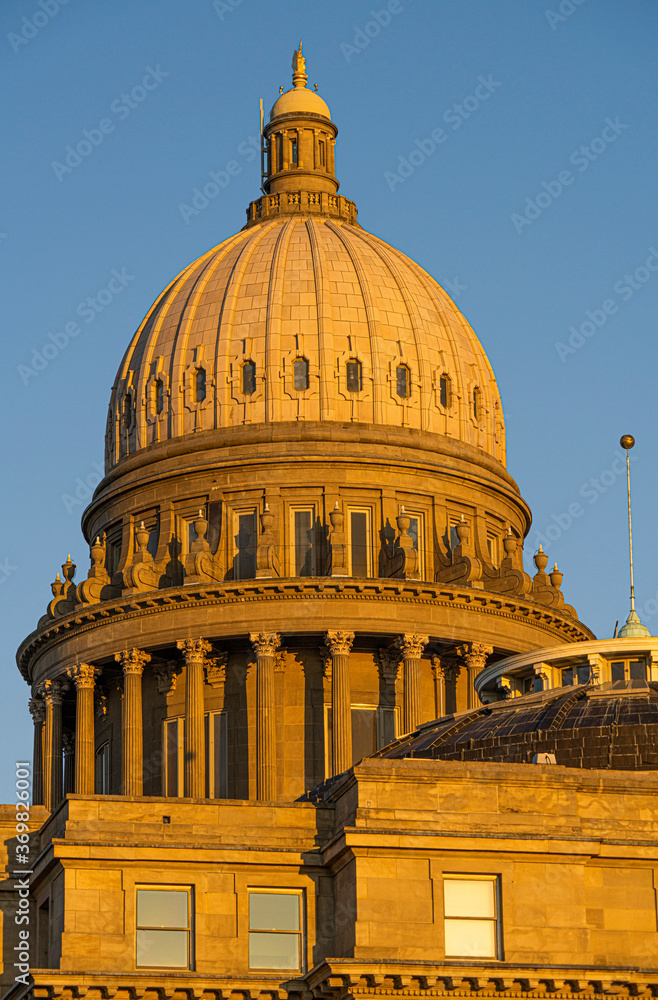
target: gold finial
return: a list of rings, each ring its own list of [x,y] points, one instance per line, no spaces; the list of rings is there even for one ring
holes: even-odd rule
[[[302,42],[300,39],[299,48],[293,54],[292,64],[293,74],[292,78],[293,86],[297,88],[305,88],[309,76],[306,73],[306,61],[302,52]]]

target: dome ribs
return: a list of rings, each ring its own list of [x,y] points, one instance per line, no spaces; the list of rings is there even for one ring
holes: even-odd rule
[[[217,383],[215,398],[215,427],[222,427],[222,412],[229,414],[230,400],[230,369],[231,365],[230,354],[234,341],[236,308],[239,301],[244,280],[254,255],[276,224],[271,223],[260,229],[251,229],[247,235],[230,270],[230,274],[225,286],[217,319],[215,338],[215,367]],[[226,423],[232,423],[227,418]]]
[[[293,218],[283,224],[277,238],[271,265],[268,289],[265,338],[265,422],[275,422],[281,420],[282,385],[280,376],[281,358],[281,342],[283,290],[286,260],[290,242],[297,220]]]
[[[388,245],[380,241],[375,241],[363,230],[354,229],[354,233],[357,238],[362,240],[382,261],[394,279],[402,300],[405,306],[413,334],[416,357],[416,363],[418,367],[418,381],[420,388],[420,426],[422,430],[430,430],[430,412],[429,408],[431,387],[431,376],[430,365],[420,332],[423,326],[418,305],[413,291],[409,290],[402,274],[402,270],[396,262],[393,254],[389,252]]]
[[[326,225],[337,237],[343,245],[349,256],[356,275],[365,308],[371,359],[372,375],[373,423],[379,424],[384,422],[383,415],[382,386],[385,380],[385,373],[382,368],[380,350],[382,339],[381,323],[372,295],[367,276],[364,271],[363,265],[356,252],[354,243],[347,234],[342,224],[338,225],[328,220]]]
[[[331,403],[329,374],[332,370],[334,348],[332,314],[332,300],[328,277],[329,271],[323,244],[316,229],[318,225],[324,225],[308,218],[306,225],[310,245],[315,285],[318,322],[318,340],[320,383],[320,420],[329,420],[335,418],[335,408]]]

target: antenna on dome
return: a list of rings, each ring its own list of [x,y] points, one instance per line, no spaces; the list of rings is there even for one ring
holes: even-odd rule
[[[618,637],[630,637],[649,636],[650,632],[641,622],[635,608],[634,577],[632,525],[630,474],[630,461],[629,457],[630,449],[636,444],[633,436],[625,433],[620,440],[620,446],[626,450],[627,487],[628,523],[630,580],[630,611],[625,624],[618,632]]]
[[[261,97],[260,102],[260,142],[261,164],[261,186],[260,184],[261,193],[266,194],[264,184],[266,178],[265,167],[265,159],[266,147],[263,133],[264,129],[264,119],[263,100]]]

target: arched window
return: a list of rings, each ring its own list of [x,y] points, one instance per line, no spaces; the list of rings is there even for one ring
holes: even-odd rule
[[[450,378],[445,374],[440,376],[439,383],[439,401],[441,406],[446,409],[450,408],[451,402],[451,389]]]
[[[133,418],[133,399],[131,393],[127,393],[124,398],[123,407],[123,425],[125,430],[129,430],[131,426]]]
[[[362,368],[360,360],[352,359],[346,363],[346,383],[348,392],[360,392],[362,389]]]
[[[411,374],[409,368],[405,365],[399,365],[396,369],[396,391],[398,396],[404,399],[409,398],[411,393]]]
[[[481,418],[481,393],[480,389],[476,387],[473,391],[472,400],[472,407],[473,417],[476,422],[479,422]]]
[[[203,402],[206,398],[206,372],[204,368],[200,367],[195,371],[195,402],[198,403]]]
[[[301,357],[295,359],[293,363],[293,373],[294,389],[297,391],[306,391],[309,387],[309,361],[305,358]]]
[[[250,395],[254,393],[256,389],[256,366],[254,361],[246,361],[242,367],[242,392],[246,395]]]
[[[154,385],[154,406],[156,414],[159,415],[164,411],[164,384],[162,379],[157,379]]]

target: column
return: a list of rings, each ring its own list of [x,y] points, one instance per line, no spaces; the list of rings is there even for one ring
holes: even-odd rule
[[[400,649],[403,659],[403,681],[404,685],[403,706],[403,733],[413,732],[417,728],[421,720],[420,666],[423,649],[429,640],[428,636],[413,634],[404,634],[396,639],[396,646]]]
[[[123,671],[124,685],[122,708],[122,794],[129,796],[141,796],[143,792],[143,729],[142,706],[142,676],[144,665],[152,659],[148,653],[132,647],[114,655],[115,660],[120,663]]]
[[[280,644],[280,636],[275,633],[251,633],[249,638],[257,657],[257,717],[256,721],[257,739],[257,800],[272,801],[276,799],[276,744],[275,721],[274,680],[275,653]]]
[[[95,679],[100,670],[92,665],[79,663],[67,670],[68,675],[73,681],[76,687],[75,760],[75,790],[76,794],[94,795],[95,775],[94,693]]]
[[[351,698],[349,668],[349,655],[354,639],[354,632],[328,631],[325,637],[325,643],[331,655],[332,665],[332,774],[339,774],[351,767],[353,762],[352,749]]]
[[[75,749],[75,738],[73,733],[65,729],[62,735],[64,768],[63,769],[63,792],[64,796],[75,791],[74,774],[74,769],[75,763],[74,759]]]
[[[46,680],[40,686],[39,691],[45,703],[45,736],[44,769],[44,804],[51,813],[61,801],[63,788],[62,784],[63,774],[62,749],[62,702],[63,694],[68,688],[68,684],[59,680]]]
[[[204,674],[204,665],[212,647],[205,639],[200,638],[177,641],[177,648],[183,652],[186,666],[185,687],[185,738],[184,793],[187,798],[204,798],[206,789],[205,766]]]
[[[445,714],[444,679],[444,670],[440,656],[432,656],[431,663],[432,674],[434,685],[435,717],[440,718]]]
[[[476,707],[476,697],[474,684],[475,678],[479,672],[483,669],[486,664],[487,657],[493,652],[493,647],[480,643],[466,643],[456,648],[455,653],[462,659],[466,666],[468,675],[467,694],[467,709],[472,709]]]
[[[33,718],[34,728],[33,765],[32,805],[40,805],[44,803],[43,786],[43,727],[46,711],[45,704],[41,696],[29,699],[29,711]]]

